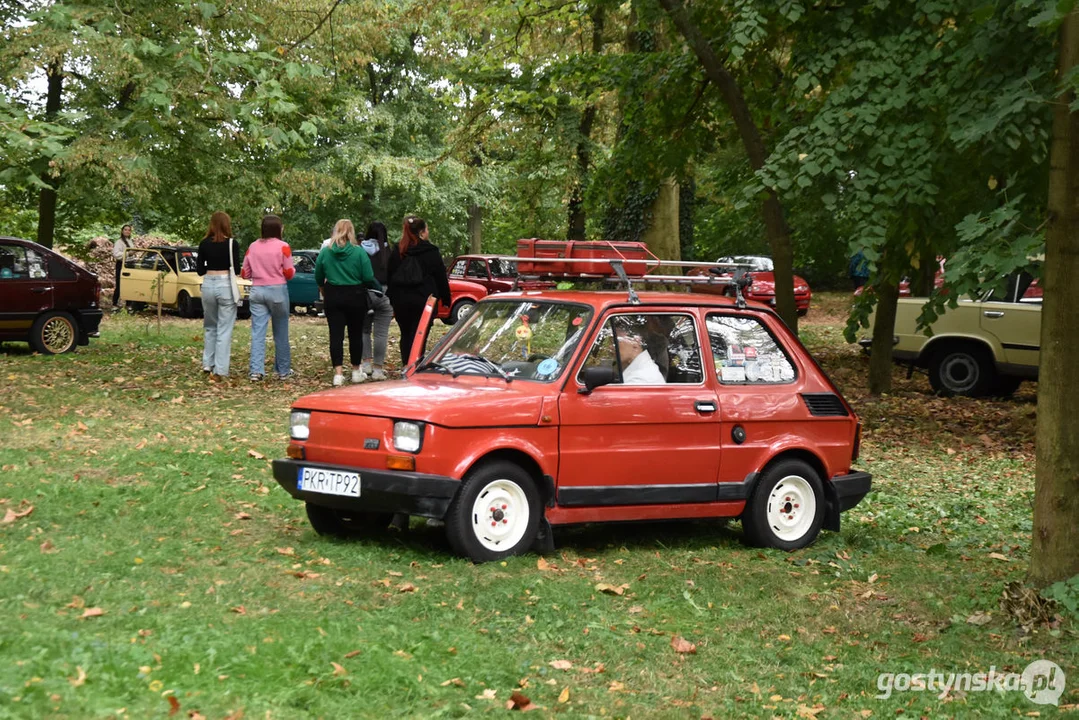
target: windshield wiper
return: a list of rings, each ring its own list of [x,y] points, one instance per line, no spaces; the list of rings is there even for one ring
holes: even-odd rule
[[[468,354],[462,354],[461,356],[466,358],[484,363],[492,369],[509,384],[514,379],[504,371],[498,364],[491,360],[480,355]]]
[[[417,372],[429,369],[433,369],[444,374],[450,374],[455,380],[461,373],[456,372],[436,361],[432,361],[419,365],[416,370]]]

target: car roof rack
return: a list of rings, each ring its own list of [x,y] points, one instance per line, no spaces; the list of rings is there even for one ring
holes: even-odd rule
[[[738,309],[745,309],[743,290],[753,282],[746,269],[748,264],[673,260],[662,260],[648,252],[651,257],[642,259],[625,257],[535,257],[515,255],[498,257],[532,268],[529,272],[518,272],[517,280],[556,280],[619,283],[625,287],[630,303],[639,304],[640,300],[633,285],[648,285],[725,286],[733,288]],[[660,268],[706,268],[709,272],[705,275],[670,275],[653,273]],[[609,267],[609,272],[604,272],[604,266]],[[622,254],[612,247],[613,253]],[[626,270],[631,265],[632,272]]]

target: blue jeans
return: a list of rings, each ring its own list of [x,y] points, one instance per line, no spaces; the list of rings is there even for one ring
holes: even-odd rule
[[[252,332],[250,360],[250,374],[263,376],[265,367],[266,339],[267,327],[272,321],[272,328],[274,344],[274,372],[283,375],[289,373],[291,362],[288,328],[289,320],[289,297],[286,284],[252,287],[250,297]]]
[[[202,363],[203,369],[208,368],[217,375],[225,376],[229,375],[232,332],[236,318],[236,304],[233,298],[230,276],[206,275],[203,280],[201,293],[204,319],[204,349]]]
[[[363,344],[364,360],[369,361],[373,359],[373,367],[383,367],[386,353],[389,326],[393,318],[393,308],[388,298],[383,294],[378,302],[370,306],[375,312],[366,314],[363,324]],[[373,344],[372,341],[372,329],[373,331]]]

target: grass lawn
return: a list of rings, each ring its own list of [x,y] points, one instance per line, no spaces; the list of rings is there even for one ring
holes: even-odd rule
[[[804,339],[858,410],[866,428],[860,467],[874,473],[875,491],[845,517],[843,533],[824,532],[814,546],[792,554],[743,548],[739,523],[694,522],[580,527],[556,532],[557,552],[478,566],[452,556],[440,531],[415,521],[409,531],[367,541],[331,541],[314,535],[302,510],[271,478],[269,460],[284,453],[288,406],[298,395],[330,385],[324,320],[295,319],[291,331],[296,380],[248,384],[249,322],[237,323],[230,384],[212,385],[200,374],[201,322],[171,318],[109,316],[90,346],[60,358],[36,356],[17,343],[0,348],[0,514],[32,512],[0,527],[0,718],[240,718],[451,717],[504,712],[514,690],[528,697],[543,717],[975,717],[1056,716],[1057,708],[1031,703],[1022,692],[899,692],[878,700],[878,673],[1018,672],[1042,657],[1058,664],[1070,679],[1060,704],[1079,704],[1079,645],[1074,617],[1025,633],[998,605],[1005,583],[1025,577],[1031,533],[1036,385],[1025,383],[1014,398],[1002,401],[934,398],[924,377],[896,370],[894,394],[873,400],[863,393],[866,362],[841,336],[846,295],[819,294],[802,327]],[[600,582],[624,589],[621,595],[596,591]],[[693,653],[675,652],[680,638],[696,646]]]

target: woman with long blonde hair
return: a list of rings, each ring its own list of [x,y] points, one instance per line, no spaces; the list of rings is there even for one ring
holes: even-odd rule
[[[333,386],[343,385],[344,334],[347,328],[352,369],[352,383],[362,383],[368,378],[361,368],[363,353],[363,323],[368,311],[367,287],[381,291],[382,287],[374,276],[368,253],[357,245],[354,225],[349,219],[341,219],[335,224],[330,243],[319,252],[315,268],[315,280],[324,293],[324,312],[329,326],[331,363],[334,369]]]

